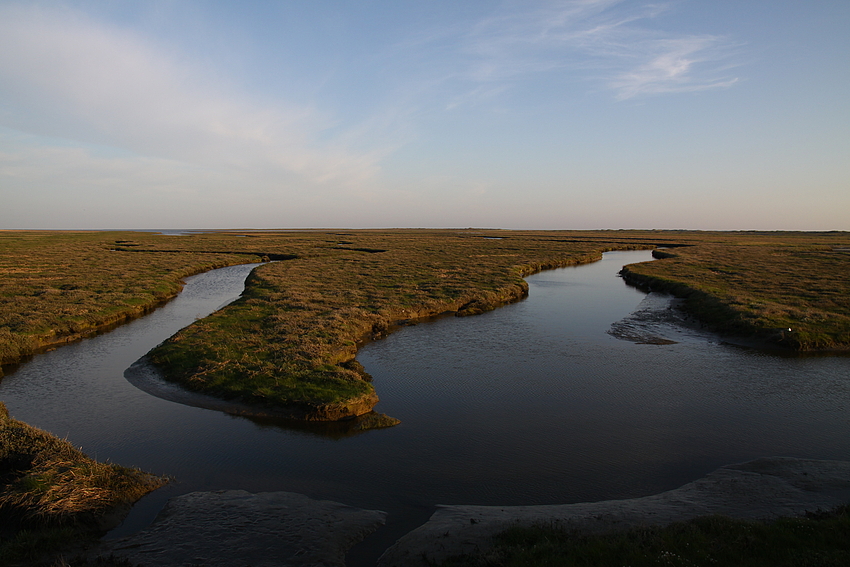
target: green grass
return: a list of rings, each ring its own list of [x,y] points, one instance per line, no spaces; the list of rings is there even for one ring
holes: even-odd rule
[[[333,404],[345,406],[352,400],[377,399],[369,377],[353,360],[361,342],[383,336],[399,322],[448,312],[464,315],[476,314],[525,297],[528,288],[521,276],[549,267],[572,265],[597,259],[605,248],[653,247],[650,241],[585,240],[568,242],[543,233],[497,232],[506,238],[491,241],[469,231],[395,231],[350,231],[341,238],[327,232],[263,235],[270,241],[277,237],[283,243],[313,239],[311,248],[302,247],[292,259],[259,267],[249,278],[242,298],[209,318],[192,325],[152,351],[149,357],[167,377],[193,390],[250,403],[282,407],[294,405],[307,411]],[[369,408],[361,404],[353,411],[330,412],[332,416],[346,417]]]
[[[552,527],[514,528],[496,536],[494,548],[481,554],[452,558],[442,563],[441,567],[545,567],[550,566],[593,567],[645,567],[656,566],[711,567],[732,565],[743,567],[834,567],[850,565],[850,507],[844,506],[827,513],[819,513],[797,518],[784,518],[768,521],[748,521],[719,516],[703,517],[662,527],[638,528],[623,532],[600,535],[588,535]]]
[[[768,338],[794,350],[850,349],[850,253],[850,233],[830,233],[638,231],[347,230],[199,234],[182,237],[126,232],[60,232],[0,231],[0,364],[15,363],[46,347],[74,339],[140,315],[178,293],[183,277],[217,267],[268,258],[282,260],[254,270],[241,300],[186,329],[150,353],[168,377],[191,389],[259,405],[328,408],[324,417],[342,416],[353,401],[377,399],[368,376],[354,359],[359,345],[392,331],[397,323],[440,314],[473,315],[522,298],[528,289],[522,277],[541,270],[593,261],[604,251],[674,246],[661,261],[628,266],[625,276],[634,283],[684,296],[687,310],[719,331]],[[2,538],[0,558],[25,541],[60,541],[70,533],[89,533],[108,508],[133,500],[160,481],[134,470],[93,462],[66,443],[11,419],[0,411],[0,459]],[[724,533],[757,533],[761,528],[735,525]],[[371,420],[382,427],[394,422],[378,415]],[[539,546],[519,535],[522,548]],[[689,532],[685,540],[689,545],[698,535]]]

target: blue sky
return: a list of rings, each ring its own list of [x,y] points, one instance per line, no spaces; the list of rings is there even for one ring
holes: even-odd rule
[[[343,227],[657,228],[803,230],[850,230],[850,3],[846,1],[723,0],[654,2],[603,0],[543,1],[293,1],[283,2],[147,1],[0,2],[0,228],[220,228]]]

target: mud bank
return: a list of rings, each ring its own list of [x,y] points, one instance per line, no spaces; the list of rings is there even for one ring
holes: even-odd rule
[[[410,567],[435,565],[454,555],[482,552],[490,548],[493,536],[513,526],[556,525],[589,533],[604,533],[639,526],[664,525],[714,513],[747,520],[801,515],[807,511],[829,509],[850,501],[850,462],[771,457],[723,467],[698,480],[671,491],[643,498],[548,506],[440,506],[428,522],[398,540],[378,559],[378,567]],[[384,524],[386,512],[355,508],[335,502],[318,500],[290,492],[256,493],[235,490],[191,493],[171,499],[150,527],[130,537],[104,542],[96,553],[122,556],[139,565],[168,567],[192,564],[227,566],[236,564],[267,565],[344,565],[345,551]]]
[[[493,536],[511,527],[541,524],[560,526],[592,533],[604,533],[638,526],[663,525],[700,516],[717,514],[744,519],[753,519],[800,515],[808,511],[832,508],[850,501],[850,462],[771,457],[723,467],[698,480],[673,490],[656,495],[633,499],[546,506],[441,506],[424,525],[403,537],[382,555],[378,563],[379,567],[411,567],[437,564],[451,556],[481,552],[491,548]]]
[[[315,500],[303,495],[288,492],[250,493],[240,490],[190,493],[171,499],[151,527],[131,537],[105,543],[96,553],[126,558],[136,566],[181,567],[187,565],[225,566],[250,565],[255,567],[290,566],[345,566],[345,553],[354,544],[383,524],[386,514],[380,511],[360,509],[329,501]]]
[[[800,298],[786,304],[782,299],[763,291],[747,299],[748,292],[741,282],[729,279],[709,284],[699,279],[705,275],[706,280],[720,273],[731,279],[732,268],[705,269],[697,274],[660,275],[640,273],[640,264],[623,266],[620,276],[630,285],[647,292],[660,292],[672,295],[681,300],[681,309],[698,320],[700,325],[715,332],[727,342],[762,349],[780,349],[797,353],[845,353],[850,351],[846,330],[822,323],[841,316],[839,308],[824,316],[819,311],[820,305],[800,303]],[[675,256],[662,250],[653,250],[655,259],[663,259]],[[757,283],[774,279],[769,273],[759,273]],[[823,303],[829,304],[829,292],[823,292]],[[822,285],[821,283],[798,284],[802,290],[806,286]],[[771,314],[776,312],[787,314],[778,318]],[[773,312],[763,306],[770,305]]]

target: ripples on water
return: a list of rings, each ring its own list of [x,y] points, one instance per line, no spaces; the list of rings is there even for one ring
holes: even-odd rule
[[[773,455],[850,460],[850,357],[782,357],[723,344],[711,336],[684,328],[660,324],[652,331],[677,343],[664,345],[636,344],[610,336],[611,325],[646,303],[644,294],[625,285],[616,275],[622,264],[650,260],[649,252],[614,252],[593,265],[549,271],[529,277],[529,299],[473,318],[446,318],[401,329],[386,339],[366,345],[357,356],[373,377],[381,402],[376,409],[403,420],[397,427],[339,439],[247,420],[154,398],[127,384],[122,372],[158,342],[235,296],[248,267],[234,267],[197,277],[180,298],[150,316],[103,335],[36,357],[0,382],[0,396],[14,416],[65,437],[96,457],[175,476],[179,482],[144,499],[118,534],[137,529],[150,520],[168,496],[196,490],[240,488],[252,491],[285,490],[391,512],[387,530],[372,546],[382,547],[427,518],[435,504],[548,504],[641,496],[677,487],[725,464]]]

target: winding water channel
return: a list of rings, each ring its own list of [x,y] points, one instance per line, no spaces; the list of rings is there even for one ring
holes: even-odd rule
[[[158,399],[131,386],[123,371],[160,341],[238,296],[251,266],[235,266],[189,278],[180,297],[146,317],[99,336],[37,356],[1,379],[0,396],[13,416],[66,438],[94,457],[175,476],[177,482],[144,498],[112,538],[145,527],[170,496],[197,490],[291,491],[390,513],[387,526],[349,554],[350,565],[368,565],[397,538],[426,520],[437,504],[553,504],[641,496],[675,488],[726,464],[772,455],[850,460],[850,358],[843,356],[786,356],[727,345],[714,336],[652,316],[636,319],[638,328],[673,344],[641,344],[616,338],[608,331],[632,312],[664,315],[667,301],[627,286],[616,275],[622,265],[651,259],[649,251],[607,253],[599,263],[550,271],[529,277],[528,299],[476,317],[448,317],[402,329],[361,349],[358,359],[372,375],[381,402],[376,409],[402,420],[401,426],[349,436],[335,430],[293,429],[272,421],[259,422]]]

